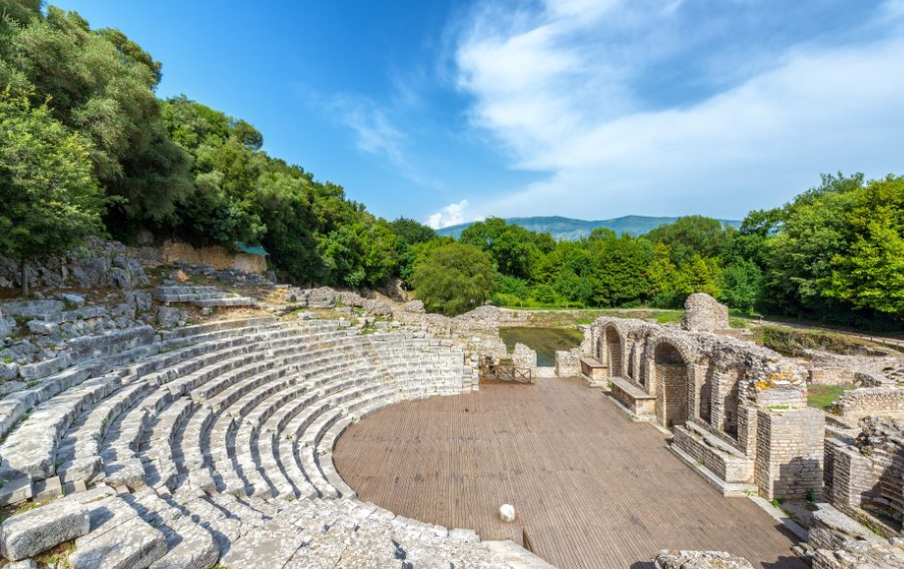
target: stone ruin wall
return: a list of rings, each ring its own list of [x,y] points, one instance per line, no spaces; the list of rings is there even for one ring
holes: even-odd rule
[[[800,355],[810,360],[810,381],[814,384],[835,385],[876,386],[893,382],[885,375],[889,370],[893,370],[902,366],[901,357],[888,356],[842,355],[816,350],[804,350]]]
[[[729,310],[726,306],[719,303],[710,295],[703,293],[690,294],[685,303],[685,311],[682,318],[682,328],[689,331],[711,331],[726,330],[730,328]]]
[[[818,496],[822,488],[824,417],[820,411],[808,408],[806,402],[806,381],[809,371],[798,362],[763,347],[734,338],[703,332],[693,332],[639,320],[602,317],[590,327],[590,354],[606,366],[609,376],[617,375],[636,389],[655,398],[655,421],[664,427],[675,428],[675,445],[718,476],[740,483],[753,484],[766,497],[799,498]],[[744,458],[739,459],[727,451],[719,451],[719,445],[727,445]]]
[[[887,524],[893,532],[901,532],[904,515],[904,421],[882,417],[869,417],[860,421],[860,430],[853,439],[843,436],[829,440],[826,445],[829,467],[826,478],[827,486],[826,497],[836,508],[861,520],[865,514],[880,524]]]
[[[857,389],[845,392],[834,405],[833,412],[847,422],[852,422],[864,417],[891,414],[904,414],[904,391],[900,387],[870,387]]]

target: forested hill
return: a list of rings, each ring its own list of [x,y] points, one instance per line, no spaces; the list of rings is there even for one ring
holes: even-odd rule
[[[183,96],[160,99],[155,93],[166,67],[121,31],[95,27],[77,14],[32,0],[0,0],[0,256],[16,262],[25,277],[30,264],[66,252],[92,234],[108,235],[129,244],[141,233],[197,245],[262,246],[268,253],[268,264],[284,282],[378,289],[398,277],[432,310],[454,315],[487,302],[517,307],[679,307],[690,293],[707,292],[736,310],[901,330],[904,313],[904,176],[894,175],[869,180],[862,175],[824,175],[821,183],[775,209],[750,212],[740,224],[695,216],[678,219],[632,216],[596,222],[559,218],[488,219],[465,228],[448,228],[442,233],[460,235],[457,242],[412,219],[384,220],[346,196],[344,189],[264,151],[264,135],[248,122]],[[27,279],[22,278],[23,296],[28,296]]]
[[[539,217],[518,217],[505,219],[508,224],[517,225],[534,232],[543,233],[548,233],[556,240],[565,240],[572,241],[587,237],[595,228],[605,228],[613,230],[617,234],[627,233],[632,236],[644,235],[660,226],[671,224],[680,219],[676,217],[658,217],[631,215],[605,220],[588,221],[557,216]],[[446,227],[437,231],[439,235],[459,238],[462,232],[474,223],[473,222]],[[719,220],[725,225],[737,228],[741,223],[736,220]]]

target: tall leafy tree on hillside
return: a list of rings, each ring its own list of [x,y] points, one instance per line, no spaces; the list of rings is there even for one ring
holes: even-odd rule
[[[45,17],[37,16],[12,32],[0,34],[0,52],[7,67],[0,74],[15,78],[17,87],[31,94],[33,105],[46,103],[56,119],[93,142],[90,149],[95,175],[110,196],[116,196],[113,220],[126,217],[161,221],[173,215],[176,202],[192,190],[188,173],[189,159],[168,137],[160,122],[158,102],[153,92],[160,79],[160,64],[122,33],[115,30],[92,31],[88,23],[79,14],[50,6]]]
[[[463,231],[460,239],[461,243],[474,246],[489,253],[501,273],[525,279],[530,278],[534,265],[543,253],[551,251],[556,244],[548,234],[537,234],[517,225],[510,225],[502,218],[490,218],[483,222],[475,223]]]
[[[102,230],[101,215],[103,207],[103,195],[92,175],[89,143],[54,119],[46,106],[32,107],[26,98],[12,95],[8,90],[0,92],[0,209],[0,253],[19,261],[21,265],[22,295],[28,297],[27,265],[29,261],[61,253],[78,244],[88,235]]]
[[[889,176],[883,180],[872,181],[864,188],[857,191],[851,208],[846,215],[847,228],[846,247],[831,259],[833,267],[831,277],[825,279],[826,295],[849,302],[857,309],[869,309],[899,317],[904,316],[904,177]]]
[[[3,0],[0,4],[0,19],[7,17],[16,22],[24,24],[41,16],[41,8],[43,4],[42,0]]]
[[[771,310],[790,315],[823,318],[848,310],[843,302],[832,298],[828,294],[837,256],[844,254],[846,249],[848,214],[854,206],[858,192],[864,187],[864,177],[860,174],[848,177],[840,174],[823,176],[821,185],[800,195],[783,209],[782,229],[768,241],[767,267],[764,284],[765,290],[764,298]]]
[[[673,223],[659,227],[646,234],[646,238],[653,242],[660,242],[669,245],[673,262],[680,265],[690,261],[696,254],[704,258],[720,256],[729,242],[735,230],[723,224],[717,220],[697,215],[680,218]]]
[[[435,249],[422,261],[416,265],[412,279],[418,296],[429,310],[452,316],[465,312],[481,305],[489,299],[495,289],[494,270],[492,262],[486,253],[475,247],[459,243],[453,243]]]
[[[404,283],[410,284],[410,279],[413,273],[414,266],[419,258],[418,245],[427,243],[437,238],[437,232],[430,227],[420,223],[415,220],[402,217],[390,222],[389,227],[397,238],[399,265],[398,273]]]

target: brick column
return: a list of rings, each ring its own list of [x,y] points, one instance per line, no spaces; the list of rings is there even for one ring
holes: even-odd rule
[[[803,409],[781,410],[760,409],[757,416],[757,449],[755,479],[760,494],[767,499],[802,499],[807,497],[820,498],[823,486],[823,475],[825,420],[823,413],[817,409]]]

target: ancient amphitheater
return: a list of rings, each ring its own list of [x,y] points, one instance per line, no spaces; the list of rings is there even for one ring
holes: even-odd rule
[[[836,361],[835,372],[857,374],[863,387],[844,399],[839,421],[826,426],[826,415],[805,405],[810,368],[725,332],[717,305],[689,311],[683,327],[604,318],[587,327],[581,349],[559,353],[556,370],[532,370],[544,378],[529,386],[479,385],[476,362],[498,338],[493,325],[427,316],[416,306],[389,306],[355,296],[321,298],[309,290],[289,294],[296,307],[334,308],[339,318],[324,319],[308,312],[226,320],[160,330],[142,324],[73,339],[67,353],[19,367],[17,385],[0,399],[2,504],[17,506],[0,528],[0,553],[13,567],[64,566],[44,552],[63,550],[71,568],[459,568],[549,568],[544,556],[562,560],[560,567],[748,568],[774,569],[804,567],[801,556],[818,569],[904,567],[898,544],[904,488],[903,425],[884,419],[855,420],[865,415],[882,415],[900,402],[893,373],[873,374]],[[209,289],[178,287],[156,291],[164,304],[195,303],[201,308],[244,305],[253,301]],[[807,528],[802,528],[768,504],[787,500],[811,504]],[[518,508],[515,524],[501,523],[495,515],[506,495]],[[35,324],[67,320],[32,314]],[[364,312],[357,326],[348,303]],[[519,349],[531,368],[531,352]]]

